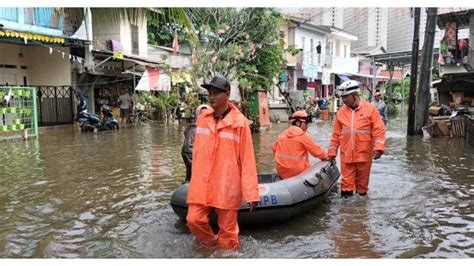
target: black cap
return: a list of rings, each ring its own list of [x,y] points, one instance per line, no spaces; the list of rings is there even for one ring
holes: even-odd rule
[[[216,88],[225,91],[230,91],[230,85],[227,81],[227,80],[222,77],[218,76],[214,76],[216,77],[213,77],[210,83],[200,85],[204,88],[209,90],[211,88]]]

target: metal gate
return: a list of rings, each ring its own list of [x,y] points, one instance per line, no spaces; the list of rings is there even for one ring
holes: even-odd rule
[[[71,87],[67,86],[38,86],[38,120],[40,126],[48,126],[68,124],[72,124],[74,120],[73,108],[73,91]]]

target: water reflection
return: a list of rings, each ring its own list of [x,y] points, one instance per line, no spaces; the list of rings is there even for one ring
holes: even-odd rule
[[[349,199],[344,199],[343,207],[339,208],[336,216],[337,224],[332,228],[333,232],[332,234],[338,258],[353,258],[355,253],[361,258],[379,258],[384,256],[375,249],[375,241],[372,241],[372,235],[370,231],[368,222],[373,219],[367,209],[367,197],[359,197],[358,195]]]

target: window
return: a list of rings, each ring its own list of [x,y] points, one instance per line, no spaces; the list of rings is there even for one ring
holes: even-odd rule
[[[6,20],[18,22],[18,8],[0,8],[0,19],[4,19]]]
[[[48,28],[59,29],[63,29],[64,21],[63,23],[64,17],[64,13],[63,9],[57,8],[24,8],[24,20],[25,24],[35,25]]]
[[[347,45],[344,45],[344,58],[347,58]]]
[[[138,55],[139,53],[139,41],[138,30],[138,26],[134,25],[131,25],[131,40],[132,54],[134,54]]]

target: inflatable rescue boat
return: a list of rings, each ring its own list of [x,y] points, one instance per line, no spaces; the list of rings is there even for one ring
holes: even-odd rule
[[[291,218],[307,211],[317,206],[326,197],[336,184],[340,174],[339,170],[335,164],[328,161],[322,161],[313,165],[308,169],[299,175],[283,180],[275,174],[258,174],[260,202],[256,209],[249,213],[249,206],[245,203],[240,207],[238,215],[238,221],[240,225],[248,225],[277,223]],[[171,206],[182,222],[186,222],[187,208],[186,200],[188,191],[189,183],[185,183],[173,192],[171,199]],[[212,223],[215,223],[215,214],[212,212],[210,218]]]

